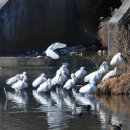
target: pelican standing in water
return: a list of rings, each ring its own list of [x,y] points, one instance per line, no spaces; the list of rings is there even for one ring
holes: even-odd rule
[[[68,80],[63,87],[65,89],[69,90],[75,86],[76,84],[77,79],[74,74],[73,72],[71,75],[71,79]]]
[[[61,72],[62,69],[66,74],[68,77],[69,73],[68,66],[70,64],[66,63],[63,63],[61,67],[56,71],[56,74]]]
[[[44,82],[47,81],[47,77],[43,72],[39,77],[34,80],[32,84],[33,87],[37,87],[38,86]]]
[[[59,55],[58,54],[54,52],[54,50],[66,47],[68,45],[61,43],[57,42],[49,46],[45,52],[46,54],[46,56],[51,57],[53,59],[59,59]]]
[[[28,87],[28,82],[27,84],[26,79],[22,78],[24,79],[19,78],[17,82],[12,85],[11,88],[15,89],[16,92],[18,92],[23,89]]]
[[[75,76],[77,79],[81,79],[85,76],[87,72],[86,73],[85,67],[80,67],[80,69],[79,70],[75,72]]]
[[[11,85],[17,82],[20,75],[18,74],[6,80],[6,84],[9,85]]]
[[[97,87],[95,82],[92,82],[80,88],[79,91],[81,93],[92,94],[97,92]]]
[[[20,78],[25,80],[26,82],[28,80],[27,73],[28,72],[22,72],[24,73],[20,74]]]
[[[52,89],[51,79],[49,77],[48,80],[43,83],[37,88],[37,92],[46,92],[50,91],[51,87]]]
[[[54,78],[52,78],[51,82],[52,86],[59,85],[63,85],[67,79],[67,76],[65,71],[63,70],[61,70],[57,72]]]

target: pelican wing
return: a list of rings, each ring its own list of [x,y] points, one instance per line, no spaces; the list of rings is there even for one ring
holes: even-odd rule
[[[47,56],[52,58],[55,59],[59,59],[59,55],[52,50],[47,50],[46,53]]]
[[[53,50],[66,47],[68,45],[61,43],[58,42],[54,43],[47,48],[47,50],[50,49],[48,50]]]

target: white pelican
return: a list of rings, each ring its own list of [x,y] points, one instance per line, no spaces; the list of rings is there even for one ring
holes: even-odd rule
[[[33,87],[37,87],[38,86],[44,82],[47,81],[47,77],[43,72],[39,77],[34,80],[32,84]]]
[[[51,79],[49,77],[48,80],[44,82],[37,88],[37,92],[46,92],[50,91],[50,90],[52,87],[51,83]]]
[[[81,93],[91,94],[96,92],[97,91],[97,87],[95,83],[95,82],[91,83],[90,83],[80,88],[79,91]]]
[[[110,63],[112,65],[116,65],[116,66],[125,62],[127,62],[126,58],[119,52],[115,55],[114,55]]]
[[[63,63],[61,67],[59,67],[61,68],[56,71],[56,74],[61,72],[61,70],[65,71],[66,75],[69,75],[68,65],[70,64],[67,63]]]
[[[107,73],[102,79],[103,82],[104,80],[113,76],[116,76],[117,74],[117,67],[115,67],[115,68]]]
[[[100,81],[102,78],[104,72],[101,70],[103,69],[99,70],[101,69],[98,70],[91,73],[86,76],[85,75],[84,82],[93,82],[94,81],[96,83],[100,82]]]
[[[99,68],[101,72],[102,70],[102,73],[106,73],[108,71],[109,67],[106,61],[103,61],[103,62],[100,66]]]
[[[61,70],[57,72],[55,76],[51,81],[52,86],[57,85],[63,85],[67,79],[67,76],[65,71],[63,70]]]
[[[61,43],[57,42],[49,46],[45,52],[47,54],[45,55],[54,59],[59,59],[59,55],[53,51],[57,49],[66,47],[68,45]]]
[[[28,80],[27,73],[28,72],[22,72],[24,73],[20,74],[20,78],[25,80],[26,82]]]
[[[77,78],[75,76],[73,72],[71,75],[71,79],[68,80],[63,87],[64,89],[68,89],[68,90],[72,88],[76,85]]]
[[[28,87],[28,83],[26,82],[24,78],[22,79],[19,78],[17,82],[12,85],[11,88],[15,89],[16,92],[18,92],[23,89]]]
[[[75,76],[77,79],[81,79],[85,76],[87,72],[86,73],[85,67],[80,67],[80,69],[79,70],[75,72]]]
[[[10,78],[6,80],[6,83],[7,85],[11,85],[17,82],[20,75],[18,73],[17,75]]]

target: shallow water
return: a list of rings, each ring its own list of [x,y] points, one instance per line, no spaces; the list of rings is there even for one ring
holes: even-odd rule
[[[60,67],[63,60],[62,58],[60,61],[50,61],[48,65],[55,68],[37,69],[2,69],[0,73],[1,80],[0,88],[1,86],[0,93],[0,130],[20,130],[18,129],[27,130],[42,130],[40,129],[49,130],[80,130],[78,129],[85,130],[107,130],[109,123],[116,124],[122,123],[125,130],[130,130],[130,101],[129,103],[130,97],[128,96],[89,96],[81,94],[74,92],[69,93],[60,89],[53,89],[50,93],[46,94],[38,94],[35,89],[31,89],[25,90],[18,94],[11,90],[5,84],[6,79],[18,73],[25,71],[27,71],[29,78],[29,88],[32,88],[31,84],[32,80],[39,76],[44,71],[49,77],[53,77],[55,73],[56,69]],[[77,57],[73,57],[73,58],[67,61],[71,64],[69,68],[71,72],[75,72],[80,66],[86,66],[87,70],[90,71],[97,69],[92,63],[88,63],[85,59],[80,58],[76,61]],[[83,108],[83,106],[88,104],[92,107],[90,111],[84,111],[82,116],[79,116],[78,111],[79,109]],[[6,87],[7,97],[6,99],[4,91],[2,87]]]

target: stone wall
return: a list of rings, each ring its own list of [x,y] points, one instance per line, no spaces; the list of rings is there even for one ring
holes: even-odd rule
[[[113,51],[118,50],[118,48],[115,48],[114,43],[114,41],[112,37],[113,37],[114,31],[119,29],[122,25],[125,26],[127,26],[129,24],[129,20],[128,16],[130,13],[130,0],[123,0],[123,2],[121,6],[116,12],[110,20],[109,19],[108,26],[108,52],[110,56],[112,54],[110,53],[114,53],[112,52],[117,53]]]

